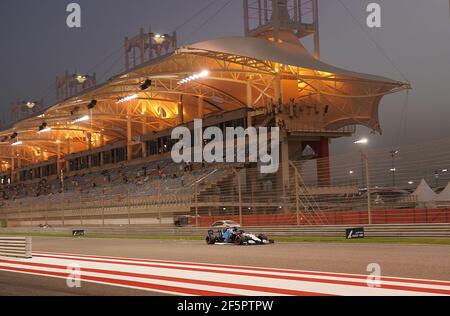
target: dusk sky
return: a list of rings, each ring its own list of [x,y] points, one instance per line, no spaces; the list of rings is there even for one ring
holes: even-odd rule
[[[84,73],[96,72],[100,83],[123,69],[123,41],[125,36],[134,36],[142,26],[147,30],[151,26],[153,32],[170,33],[212,0],[77,0],[82,9],[82,29],[69,29],[66,25],[66,6],[73,1],[57,0],[2,0],[0,6],[0,70],[0,102],[2,117],[6,118],[12,101],[39,100],[43,97],[47,106],[53,104],[55,77],[65,71]],[[342,0],[361,23],[365,23],[367,15],[365,8],[370,1],[382,4],[382,29],[366,29],[411,83],[414,90],[410,92],[406,129],[399,129],[405,102],[405,92],[383,98],[380,114],[384,136],[373,136],[366,128],[360,128],[357,136],[367,136],[371,138],[371,147],[383,147],[396,145],[400,131],[400,145],[418,143],[450,137],[450,22],[448,0],[389,0],[380,1]],[[399,80],[403,78],[377,48],[337,0],[320,0],[322,59],[326,62],[342,68],[385,76]],[[228,1],[220,0],[178,32],[180,44],[227,36],[243,35],[242,0],[234,0],[215,18],[195,33],[196,29]],[[352,139],[344,139],[334,142],[333,149],[338,152],[353,149]]]

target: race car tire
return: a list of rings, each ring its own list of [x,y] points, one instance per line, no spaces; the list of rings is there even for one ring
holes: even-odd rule
[[[207,236],[206,239],[206,243],[209,245],[213,245],[215,244],[215,240],[209,236]]]
[[[235,245],[241,245],[243,244],[243,240],[241,236],[236,236],[235,241],[234,240]]]

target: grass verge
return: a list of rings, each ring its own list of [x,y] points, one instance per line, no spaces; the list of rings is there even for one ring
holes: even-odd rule
[[[450,245],[450,238],[405,238],[368,237],[363,239],[355,239],[349,240],[343,237],[275,237],[273,238],[276,242],[297,243],[340,243],[363,244],[422,244],[445,245]],[[156,240],[170,240],[177,241],[181,240],[188,241],[203,241],[205,237],[187,236],[129,236],[95,235],[88,235],[80,238],[111,239],[133,239]],[[75,238],[71,236],[63,234],[32,234],[11,233],[2,235],[7,236],[23,236],[42,237],[65,238]]]

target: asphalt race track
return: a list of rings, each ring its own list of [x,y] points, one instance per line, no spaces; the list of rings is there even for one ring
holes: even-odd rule
[[[84,282],[81,288],[70,288],[66,286],[66,280],[57,278],[52,278],[40,276],[16,273],[4,272],[0,272],[0,296],[143,296],[151,294],[152,296],[164,294],[155,292],[150,293],[140,290]]]
[[[33,243],[34,259],[28,260],[0,257],[0,295],[165,295],[169,294],[206,295],[379,295],[450,295],[450,246],[438,245],[312,243],[281,243],[265,246],[208,246],[202,242],[111,239],[34,238]],[[367,287],[367,265],[377,263],[382,269],[381,287]],[[68,288],[66,282],[68,273],[67,266],[74,263],[81,267],[81,288]]]

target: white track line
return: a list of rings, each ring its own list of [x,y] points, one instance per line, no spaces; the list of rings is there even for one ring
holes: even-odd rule
[[[96,259],[114,262],[120,261],[120,262],[144,264],[157,263],[169,266],[183,266],[206,267],[209,269],[216,269],[220,271],[224,269],[239,271],[250,271],[263,273],[267,271],[269,275],[273,272],[289,275],[294,275],[303,274],[316,277],[324,276],[327,277],[348,277],[358,279],[366,280],[367,275],[362,275],[345,273],[322,272],[303,270],[284,269],[276,268],[268,268],[249,266],[242,266],[219,264],[203,263],[195,262],[175,261],[151,259],[141,259],[107,256],[89,255],[71,254],[65,253],[43,252],[35,252],[32,254],[59,258],[63,257],[74,258],[79,258]],[[410,278],[386,277],[382,277],[383,281],[402,282],[408,282],[432,285],[439,285],[450,286],[450,281],[440,280],[442,281],[437,281],[424,279]]]
[[[450,281],[417,280],[400,278],[387,278],[383,280],[381,288],[370,288],[366,282],[366,276],[308,271],[257,268],[238,266],[226,266],[209,264],[126,258],[122,258],[36,252],[32,260],[22,259],[0,258],[0,270],[21,273],[47,275],[51,277],[62,277],[69,274],[65,267],[75,263],[81,267],[83,281],[135,288],[156,292],[171,294],[194,295],[222,295],[226,294],[244,296],[305,295],[321,295],[388,296],[396,295],[407,296],[432,295],[450,295]]]

